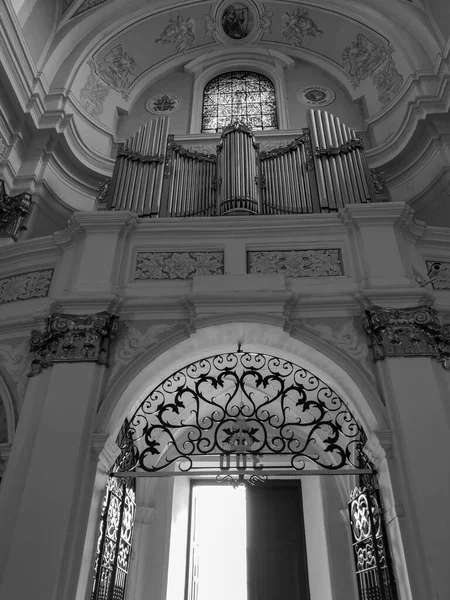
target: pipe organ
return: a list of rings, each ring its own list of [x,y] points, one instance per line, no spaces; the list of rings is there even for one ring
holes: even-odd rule
[[[218,214],[242,213],[255,214],[260,214],[259,167],[259,147],[250,129],[244,124],[237,122],[225,128],[222,134],[220,143],[217,148],[218,166],[218,180],[220,184],[218,190]]]
[[[169,217],[214,216],[232,214],[299,214],[337,211],[347,203],[377,202],[375,187],[366,162],[362,143],[354,131],[325,111],[309,110],[308,115],[308,126],[301,135],[287,145],[267,151],[261,151],[252,131],[243,123],[237,122],[231,124],[223,130],[215,155],[189,150],[176,143],[169,134],[169,117],[155,119],[141,126],[119,149],[106,203],[106,210],[129,210],[143,217]]]

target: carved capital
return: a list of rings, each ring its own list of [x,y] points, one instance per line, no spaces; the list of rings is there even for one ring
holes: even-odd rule
[[[4,181],[0,179],[0,237],[9,237],[17,241],[19,233],[24,228],[23,223],[29,211],[31,204],[31,195],[28,193],[23,193],[13,197],[8,196],[5,188]]]
[[[363,328],[371,339],[374,361],[390,356],[428,356],[440,359],[445,368],[450,368],[450,327],[441,325],[437,311],[428,305],[399,309],[389,309],[378,306],[373,306],[366,310],[363,316]]]
[[[46,324],[43,331],[31,331],[30,350],[33,355],[29,377],[38,374],[45,368],[59,362],[94,362],[98,364],[108,366],[111,340],[115,337],[118,327],[118,317],[105,311],[88,315],[74,315],[55,313],[46,319]]]

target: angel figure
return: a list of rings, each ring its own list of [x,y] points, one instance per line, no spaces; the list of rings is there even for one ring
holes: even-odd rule
[[[160,37],[156,39],[156,43],[161,43],[163,44],[172,43],[176,45],[176,52],[179,53],[188,49],[195,42],[195,23],[192,17],[190,17],[185,21],[179,14],[175,18],[170,18],[170,24],[165,28]]]
[[[295,46],[302,46],[304,36],[316,36],[323,33],[308,15],[308,11],[296,8],[292,14],[284,13],[282,17],[282,22],[284,26],[282,30],[282,34],[287,41]]]

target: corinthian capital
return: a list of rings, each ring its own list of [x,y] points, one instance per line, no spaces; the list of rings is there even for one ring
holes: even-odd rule
[[[45,368],[59,362],[94,362],[98,364],[108,366],[111,340],[115,337],[118,326],[118,317],[107,312],[102,312],[86,315],[75,315],[56,313],[47,318],[44,331],[31,331],[30,350],[33,354],[29,377],[38,374]]]

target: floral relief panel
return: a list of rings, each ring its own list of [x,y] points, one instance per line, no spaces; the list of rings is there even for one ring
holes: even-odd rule
[[[248,273],[259,274],[267,274],[280,273],[290,277],[318,277],[341,276],[344,274],[340,249],[315,249],[310,250],[270,251],[248,251],[247,255]]]
[[[219,275],[224,273],[224,252],[138,252],[137,257],[134,275],[134,280],[139,280],[190,279],[195,276],[212,275]]]
[[[12,302],[19,300],[26,300],[32,298],[47,297],[53,274],[53,269],[49,269],[40,271],[25,273],[0,279],[0,304]]]

